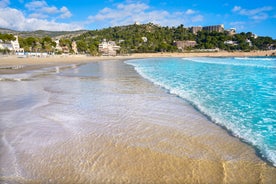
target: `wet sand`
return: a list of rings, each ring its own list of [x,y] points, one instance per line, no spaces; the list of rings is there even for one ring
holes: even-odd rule
[[[66,69],[61,77],[54,74],[40,76],[29,82],[1,82],[0,91],[0,112],[1,134],[0,181],[4,183],[145,183],[272,183],[276,181],[276,168],[266,163],[257,156],[254,149],[237,139],[231,136],[224,130],[211,122],[182,99],[168,93],[139,76],[131,66],[125,64],[121,61],[112,61],[108,62],[94,62],[82,68]],[[25,103],[22,104],[23,96],[31,92],[31,97],[25,98]],[[16,89],[22,89],[17,91],[11,92]],[[87,71],[88,75],[84,75]]]

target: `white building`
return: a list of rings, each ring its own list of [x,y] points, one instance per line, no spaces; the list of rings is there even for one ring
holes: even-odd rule
[[[114,56],[118,53],[115,52],[120,49],[120,46],[117,46],[115,42],[113,41],[109,41],[107,42],[105,38],[102,43],[99,44],[99,52],[100,52],[104,55],[110,56]]]
[[[60,40],[58,39],[55,40],[56,46],[55,47],[56,51],[60,51],[61,53],[62,49],[62,48],[59,43]]]
[[[247,42],[249,46],[252,47],[252,43],[251,40],[247,39],[246,40],[246,44]]]
[[[223,44],[232,45],[238,45],[238,42],[236,41],[228,40],[223,42],[225,43]]]
[[[77,54],[78,54],[77,45],[76,41],[72,41],[72,42],[71,46],[74,53]]]
[[[16,39],[14,41],[10,41],[10,43],[3,43],[2,39],[1,41],[0,39],[0,49],[7,49],[13,52],[18,53],[24,53],[24,49],[22,47],[21,49],[18,41],[18,36],[14,36]]]
[[[22,47],[21,49],[18,41],[18,36],[13,36],[17,39],[15,41],[11,41],[11,43],[13,51],[18,52],[24,52],[24,50]]]
[[[148,41],[147,37],[142,37],[143,42],[147,43],[146,42]]]

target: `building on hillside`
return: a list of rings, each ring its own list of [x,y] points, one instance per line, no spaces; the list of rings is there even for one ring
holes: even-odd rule
[[[255,40],[256,39],[259,37],[255,34],[252,34],[252,36]]]
[[[55,47],[55,51],[62,52],[62,48],[59,43],[60,40],[58,39],[55,40],[56,46]]]
[[[61,52],[65,54],[69,54],[70,53],[70,49],[67,45],[63,46],[60,45],[60,39],[56,39],[55,42],[56,43],[55,50],[57,52]]]
[[[204,30],[204,31],[211,32],[215,32],[213,31],[218,32],[223,32],[224,30],[224,25],[222,24],[220,25],[205,26],[203,27],[199,26],[191,27],[190,29],[193,34],[197,34],[197,32]]]
[[[148,40],[147,37],[143,37],[140,39],[142,39],[145,44]]]
[[[77,46],[76,41],[72,41],[72,42],[71,46],[74,53],[77,54],[78,54]]]
[[[230,45],[234,45],[234,46],[238,45],[238,42],[236,41],[228,40],[223,42],[225,43],[223,44]]]
[[[195,27],[191,27],[190,29],[193,34],[197,34],[197,32],[202,31],[202,27],[201,26],[197,26]]]
[[[179,50],[183,50],[182,51],[189,47],[195,47],[197,45],[196,41],[175,41],[175,44]]]
[[[202,29],[208,32],[223,32],[224,30],[224,25],[222,24],[220,25],[216,25],[208,26],[204,26]]]
[[[252,47],[252,43],[251,40],[247,39],[244,41],[251,47]]]
[[[236,34],[236,28],[231,28],[225,31],[229,34],[227,35],[230,35],[231,36]]]
[[[103,53],[102,54],[102,55],[109,56],[114,56],[116,55],[118,50],[120,49],[120,46],[117,46],[115,42],[113,41],[109,41],[107,42],[105,38],[102,43],[99,44],[99,52]]]

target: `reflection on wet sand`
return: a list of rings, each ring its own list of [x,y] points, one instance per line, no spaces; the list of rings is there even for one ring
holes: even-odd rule
[[[92,63],[77,68],[60,71],[56,74],[46,75],[33,81],[16,83],[8,82],[1,82],[0,96],[12,105],[8,110],[0,112],[1,136],[0,181],[4,183],[144,183],[273,183],[276,179],[276,169],[268,165],[255,155],[254,150],[237,139],[230,136],[222,129],[211,123],[188,104],[179,98],[169,94],[141,78],[135,72],[132,67],[121,62],[110,62]],[[14,106],[26,93],[33,98],[27,106]]]

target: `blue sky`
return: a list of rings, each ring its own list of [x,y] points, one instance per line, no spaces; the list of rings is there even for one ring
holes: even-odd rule
[[[183,24],[185,27],[224,24],[225,28],[236,28],[238,32],[252,32],[261,36],[270,36],[276,39],[276,5],[275,0],[216,0],[135,0],[77,0],[0,0],[0,27],[24,31],[41,30],[66,30],[64,31],[72,30],[87,29],[92,30],[115,26],[132,24],[135,22],[146,23],[150,22],[158,24],[162,26],[176,26]]]

